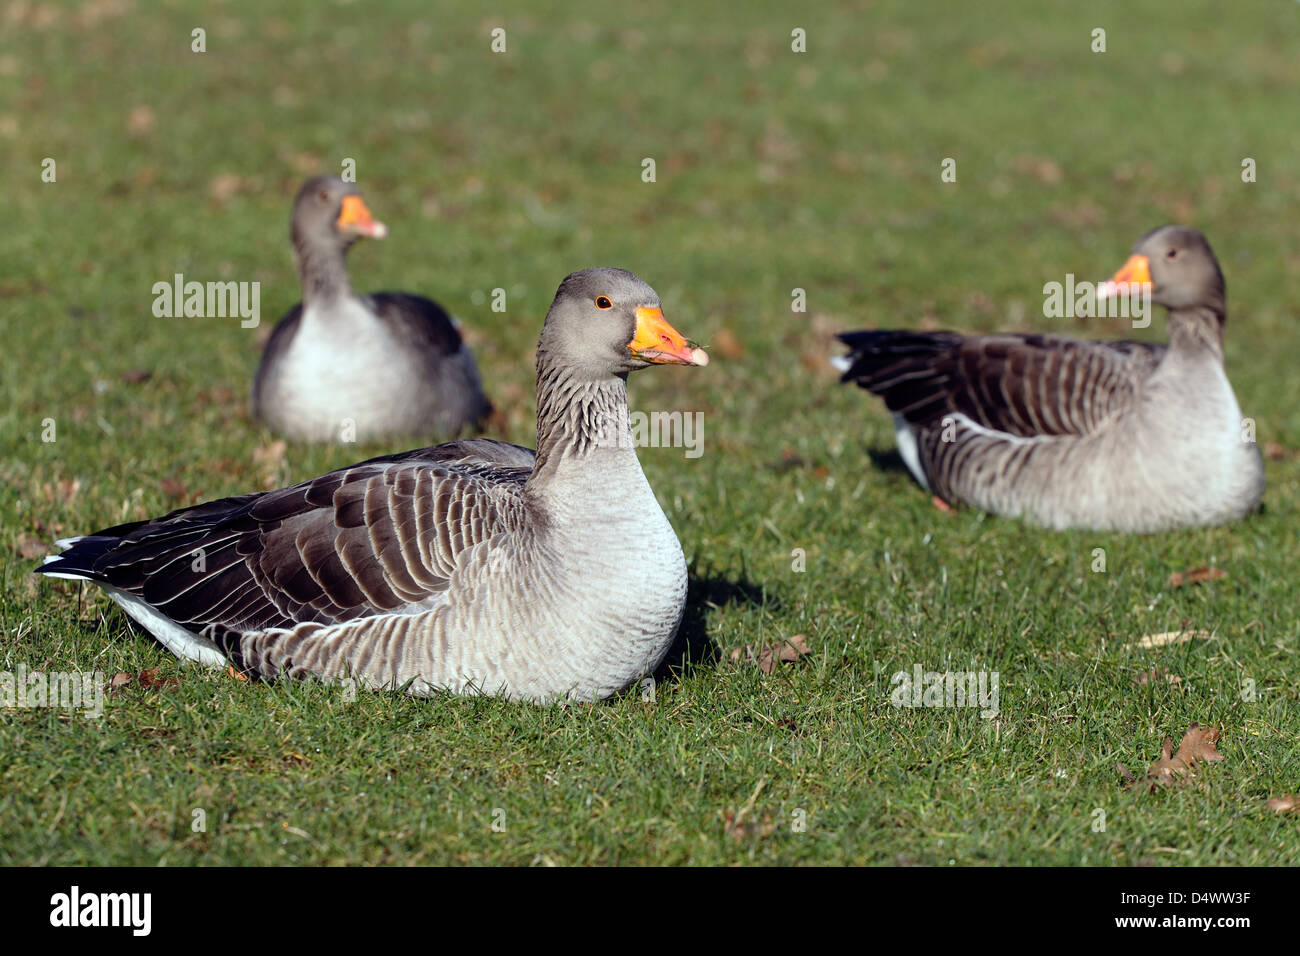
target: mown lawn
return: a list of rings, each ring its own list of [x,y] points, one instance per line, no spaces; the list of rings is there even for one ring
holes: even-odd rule
[[[323,4],[224,2],[202,16],[176,5],[92,1],[0,7],[0,137],[7,227],[0,231],[0,667],[133,674],[96,720],[52,708],[0,710],[0,864],[599,863],[1247,864],[1300,862],[1299,819],[1268,812],[1266,798],[1300,790],[1297,493],[1299,489],[1300,126],[1294,123],[1299,5],[1281,2],[1092,4],[855,2],[816,6],[577,2]],[[491,396],[504,411],[493,437],[533,443],[532,347],[558,280],[586,265],[624,265],[652,283],[676,327],[713,347],[707,370],[656,369],[632,378],[633,407],[703,412],[704,454],[646,447],[640,457],[694,569],[682,651],[653,697],[544,709],[489,700],[358,696],[317,685],[258,684],[181,666],[94,589],[28,574],[42,543],[201,500],[306,477],[391,448],[278,446],[248,415],[246,395],[262,334],[298,296],[287,240],[289,204],[299,181],[349,158],[389,239],[356,247],[349,262],[358,289],[400,288],[435,296],[465,321]],[[1204,230],[1229,280],[1228,368],[1242,406],[1270,450],[1263,512],[1236,526],[1144,537],[1046,532],[967,511],[943,516],[897,464],[888,414],[824,364],[835,331],[867,326],[1047,329],[1085,336],[1132,336],[1121,323],[1043,318],[1043,283],[1110,275],[1140,233],[1169,220]],[[262,328],[242,329],[237,319],[155,319],[151,286],[175,275],[261,282]],[[999,712],[893,707],[891,675],[915,667],[999,674]],[[1152,793],[1126,791],[1116,763],[1140,773],[1193,722],[1222,727],[1222,755],[1189,786]],[[731,649],[804,634],[813,654],[770,675],[730,662]],[[1213,635],[1150,651],[1129,647],[1142,636],[1189,628]],[[1225,578],[1171,589],[1170,573],[1216,566]],[[940,183],[942,159],[956,159],[957,183]],[[793,28],[807,30],[807,53],[791,52]],[[490,52],[493,28],[506,29],[507,52]],[[1107,28],[1107,52],[1090,51],[1095,27]],[[806,290],[808,312],[791,312],[792,289]],[[191,52],[193,29],[206,30],[206,53]],[[1242,183],[1243,159],[1256,160],[1257,182]],[[56,160],[57,182],[41,181],[44,158]]]

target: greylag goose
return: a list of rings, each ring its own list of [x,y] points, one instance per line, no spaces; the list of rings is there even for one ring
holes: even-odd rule
[[[1127,341],[1082,341],[1048,334],[1005,334],[971,337],[946,332],[868,331],[840,335],[851,353],[836,360],[844,382],[853,382],[882,397],[893,414],[901,458],[918,482],[941,499],[1059,529],[1075,527],[1140,532],[1222,523],[1242,518],[1256,508],[1264,487],[1262,460],[1224,370],[1225,285],[1219,265],[1204,236],[1189,227],[1164,226],[1141,237],[1123,268],[1098,293],[1113,296],[1133,283],[1149,283],[1151,301],[1168,309],[1168,346]]]
[[[349,248],[360,237],[384,238],[387,228],[372,217],[356,185],[328,175],[309,180],[296,196],[290,233],[304,298],[275,325],[254,378],[252,411],[274,431],[290,438],[308,441],[371,441],[419,434],[449,438],[477,425],[490,411],[475,362],[451,318],[441,307],[426,298],[401,292],[382,292],[359,297],[351,288],[344,258]]]
[[[666,323],[655,291],[629,271],[596,268],[571,275],[559,286],[537,348],[537,451],[477,438],[377,458],[280,490],[222,499],[58,543],[67,549],[35,570],[48,575],[93,581],[178,657],[273,678],[315,676],[413,693],[482,693],[540,702],[566,698],[589,700],[611,695],[656,669],[673,640],[684,609],[688,579],[682,549],[640,467],[628,428],[626,374],[653,364],[707,365],[708,356]]]

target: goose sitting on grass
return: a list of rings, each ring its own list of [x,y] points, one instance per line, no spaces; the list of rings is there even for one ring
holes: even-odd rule
[[[388,229],[372,217],[356,185],[329,175],[310,179],[298,193],[292,216],[291,235],[303,298],[274,326],[253,383],[253,412],[275,432],[292,439],[317,442],[369,442],[404,436],[451,438],[475,428],[492,410],[482,391],[477,365],[448,313],[429,299],[399,291],[359,295],[352,291],[345,262],[346,253],[359,237],[384,238]]]
[[[1183,226],[1164,226],[1141,237],[1127,263],[1098,293],[1112,296],[1134,283],[1150,285],[1151,301],[1168,309],[1168,346],[1131,341],[1083,341],[1047,334],[1005,334],[971,337],[942,332],[868,331],[840,335],[851,352],[835,361],[843,378],[881,396],[893,414],[900,454],[914,478],[943,502],[958,503],[1057,529],[1080,528],[1142,532],[1224,523],[1240,519],[1256,509],[1264,488],[1262,460],[1224,370],[1225,283],[1218,263],[1202,233]]]
[[[537,451],[491,440],[465,440],[373,459],[281,490],[222,499],[58,543],[68,549],[36,569],[44,575],[93,581],[178,657],[270,677],[353,679],[370,688],[403,688],[411,694],[482,693],[538,702],[605,698],[652,672],[666,655],[683,615],[688,580],[682,549],[642,471],[628,435],[627,374],[655,364],[706,365],[709,357],[666,323],[655,290],[629,271],[593,269],[569,275],[560,285],[542,330],[537,352]]]

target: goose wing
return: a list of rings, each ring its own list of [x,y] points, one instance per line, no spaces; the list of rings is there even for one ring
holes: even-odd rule
[[[387,325],[394,336],[420,355],[452,356],[462,349],[462,338],[452,319],[444,309],[436,303],[421,296],[400,292],[381,292],[364,296],[363,300],[380,320]]]
[[[842,381],[852,381],[885,399],[886,405],[916,427],[938,427],[946,416],[959,414],[985,428],[1023,437],[1089,434],[1133,400],[1143,378],[1159,363],[1166,347],[1133,341],[1092,342],[1042,334],[1006,334],[972,337],[943,332],[867,331],[838,336],[852,350],[842,363]]]
[[[216,500],[150,520],[109,529],[72,541],[69,549],[38,568],[41,572],[88,578],[134,593],[172,620],[197,632],[212,624],[231,631],[260,630],[308,621],[331,624],[438,600],[445,591],[463,553],[514,527],[522,506],[522,487],[532,469],[533,451],[488,440],[469,440],[373,459],[280,490]]]

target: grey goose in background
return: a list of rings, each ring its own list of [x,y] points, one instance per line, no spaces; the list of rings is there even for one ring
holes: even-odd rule
[[[688,576],[681,546],[645,477],[628,434],[627,373],[654,364],[706,365],[709,357],[666,323],[655,291],[629,271],[595,268],[566,277],[550,307],[537,349],[537,450],[476,438],[373,459],[281,490],[222,499],[58,543],[68,549],[35,570],[48,575],[94,581],[176,656],[223,667],[229,662],[265,678],[315,676],[426,695],[436,691],[482,693],[543,702],[565,697],[588,700],[612,695],[657,668],[675,636],[685,605]]]
[[[1114,295],[1130,283],[1150,283],[1151,301],[1168,309],[1168,346],[1131,341],[1082,341],[1048,334],[1004,334],[968,337],[946,332],[868,331],[840,335],[851,354],[836,360],[844,382],[853,382],[882,397],[894,416],[900,455],[917,481],[941,499],[1058,529],[1073,528],[1143,532],[1222,523],[1240,519],[1256,509],[1265,486],[1262,459],[1224,371],[1225,284],[1218,262],[1202,234],[1187,227],[1165,226],[1149,232],[1136,244],[1127,263],[1099,293]]]
[[[345,261],[347,250],[360,237],[384,238],[387,227],[373,219],[356,185],[331,175],[310,179],[299,191],[292,214],[291,235],[303,297],[273,329],[254,379],[252,412],[274,431],[289,438],[314,442],[373,441],[402,436],[452,438],[476,427],[492,410],[483,394],[476,362],[447,312],[428,299],[398,291],[359,296],[351,289]]]

